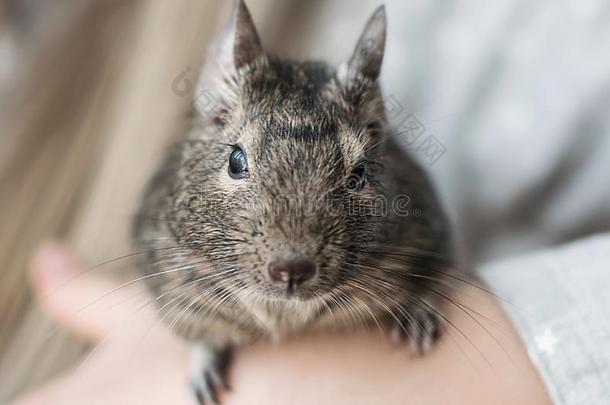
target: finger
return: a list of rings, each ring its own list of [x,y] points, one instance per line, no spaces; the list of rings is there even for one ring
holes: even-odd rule
[[[128,316],[134,316],[134,322],[151,316],[145,306],[147,297],[137,285],[123,285],[116,281],[101,276],[96,272],[85,272],[78,258],[69,250],[58,244],[47,244],[40,248],[32,261],[32,282],[37,299],[48,314],[75,334],[94,341],[99,341]]]

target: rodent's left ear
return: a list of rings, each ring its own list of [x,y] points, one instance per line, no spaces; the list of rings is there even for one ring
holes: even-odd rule
[[[234,101],[238,85],[238,78],[248,67],[264,61],[266,57],[258,34],[251,15],[243,0],[235,0],[231,16],[226,26],[217,38],[210,46],[207,53],[207,57],[201,71],[196,89],[194,106],[201,116],[209,118],[218,126],[224,123],[223,114],[227,112],[227,105]]]
[[[259,36],[250,13],[243,0],[235,0],[232,13],[228,23],[218,37],[209,47],[206,60],[200,77],[199,82],[208,86],[212,85],[216,82],[221,82],[228,77],[237,75],[241,68],[253,64],[258,60],[265,57]]]
[[[340,75],[343,81],[349,81],[360,78],[364,78],[374,81],[379,77],[384,54],[387,21],[386,17],[385,6],[378,7],[368,21],[359,39],[353,54],[347,63],[342,66],[340,70]]]
[[[249,11],[243,0],[235,0],[234,9],[228,29],[232,38],[232,50],[234,67],[238,70],[242,67],[253,63],[264,54],[259,36]]]

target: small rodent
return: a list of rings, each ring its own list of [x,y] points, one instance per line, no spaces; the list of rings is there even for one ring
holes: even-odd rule
[[[196,112],[191,132],[173,147],[147,189],[134,229],[136,245],[147,254],[140,267],[163,317],[175,331],[193,344],[195,356],[191,385],[199,402],[217,402],[218,391],[226,388],[225,375],[232,348],[263,339],[274,340],[311,330],[342,330],[380,325],[400,341],[407,340],[414,353],[424,353],[440,335],[443,327],[444,287],[452,278],[452,250],[446,217],[428,178],[400,146],[386,120],[378,78],[384,53],[386,17],[383,5],[370,17],[350,59],[337,71],[321,62],[299,62],[280,59],[264,52],[248,9],[242,1],[236,1],[230,22],[211,48],[199,80],[199,92],[214,102]],[[404,205],[415,208],[416,213],[403,211]]]

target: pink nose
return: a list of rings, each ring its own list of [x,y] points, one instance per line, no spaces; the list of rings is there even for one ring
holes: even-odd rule
[[[275,261],[269,264],[268,269],[271,280],[277,283],[286,283],[292,286],[298,286],[304,283],[313,277],[316,271],[316,265],[310,260],[302,258],[303,259],[296,259],[280,261]]]

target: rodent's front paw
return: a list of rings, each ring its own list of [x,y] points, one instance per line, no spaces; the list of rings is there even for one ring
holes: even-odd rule
[[[440,314],[429,309],[423,308],[407,308],[400,310],[400,314],[396,314],[398,319],[394,319],[394,323],[391,332],[391,338],[396,343],[402,343],[408,339],[411,354],[418,356],[424,354],[430,350],[443,333],[444,327],[444,322]]]
[[[191,369],[189,387],[199,405],[215,404],[219,404],[218,396],[221,391],[229,388],[226,382],[226,374],[230,362],[231,354],[230,349],[219,350],[215,350],[202,344],[193,345],[191,361]]]

